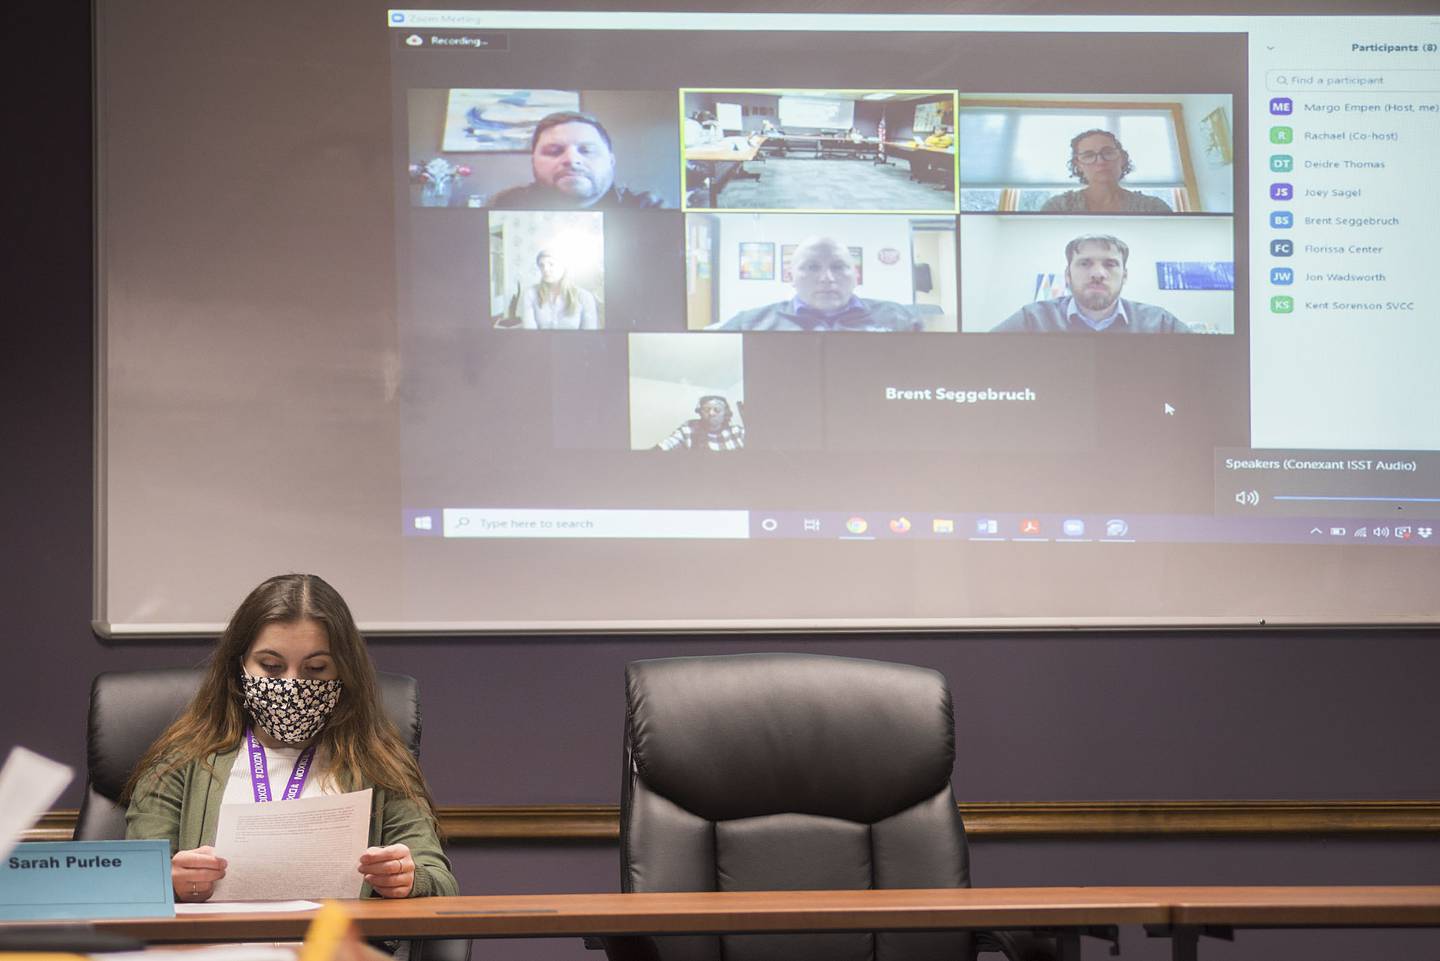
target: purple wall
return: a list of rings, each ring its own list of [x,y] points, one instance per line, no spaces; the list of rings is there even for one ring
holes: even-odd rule
[[[417,675],[426,701],[425,764],[440,803],[614,802],[617,798],[623,666],[630,658],[785,648],[870,656],[936,666],[948,676],[957,696],[957,794],[967,800],[1174,798],[1436,798],[1440,791],[1434,736],[1440,728],[1440,631],[1375,630],[1350,632],[1109,633],[934,636],[536,639],[388,641],[374,645],[379,666]],[[104,645],[91,634],[92,320],[88,5],[70,0],[44,7],[18,6],[7,15],[18,38],[3,66],[12,92],[11,125],[33,150],[6,152],[11,193],[20,204],[5,215],[11,270],[0,426],[7,454],[1,483],[7,558],[0,594],[9,689],[0,704],[0,749],[19,742],[82,768],[88,680],[100,670],[196,663],[205,649],[187,644]],[[1340,839],[975,842],[974,873],[979,884],[1236,883],[1440,883],[1440,838]],[[472,844],[453,851],[463,890],[469,892],[614,890],[618,878],[613,844]],[[1440,956],[1440,934],[1422,932],[1242,933],[1237,943],[1204,943],[1207,960]],[[500,942],[482,950],[486,959],[588,958],[574,942]],[[1125,931],[1125,958],[1166,958],[1166,946]]]

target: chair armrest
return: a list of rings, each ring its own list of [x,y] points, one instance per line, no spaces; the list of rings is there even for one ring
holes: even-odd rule
[[[472,942],[468,939],[437,939],[435,940],[411,941],[410,961],[469,961]]]
[[[658,949],[653,938],[641,936],[618,936],[614,937],[588,937],[583,940],[587,949],[603,948],[609,961],[658,961]]]
[[[1061,953],[1059,939],[1053,934],[1041,931],[1017,930],[999,931],[977,931],[975,935],[976,953],[997,951],[1003,953],[1009,961],[1058,961]],[[1110,942],[1109,955],[1120,955],[1119,927],[1115,925],[1098,925],[1085,927],[1078,930],[1078,935],[1092,937]]]
[[[1002,952],[1009,961],[1059,961],[1058,945],[1054,937],[1027,931],[976,931],[975,936],[976,953]]]

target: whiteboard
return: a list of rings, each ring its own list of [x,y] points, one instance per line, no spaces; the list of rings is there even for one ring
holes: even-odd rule
[[[782,125],[788,126],[846,130],[853,126],[854,102],[849,100],[787,96],[779,98],[779,115]]]
[[[740,104],[726,103],[717,103],[716,108],[718,122],[723,132],[743,131],[742,113]]]

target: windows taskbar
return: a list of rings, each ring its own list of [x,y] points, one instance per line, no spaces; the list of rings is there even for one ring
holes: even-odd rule
[[[547,508],[464,507],[403,510],[404,536],[455,539],[663,539],[943,540],[973,543],[1003,542],[1093,544],[1174,543],[1306,543],[1440,546],[1440,522],[1425,517],[1397,524],[1396,519],[1216,516],[1195,514],[1160,514],[920,512],[867,510],[810,512],[787,510]]]

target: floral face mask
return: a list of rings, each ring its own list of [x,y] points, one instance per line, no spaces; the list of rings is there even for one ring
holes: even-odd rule
[[[242,670],[243,705],[253,721],[272,737],[283,743],[296,744],[308,741],[322,730],[338,702],[342,686],[341,680],[321,680],[310,678],[280,678],[252,676]]]

